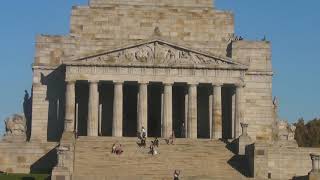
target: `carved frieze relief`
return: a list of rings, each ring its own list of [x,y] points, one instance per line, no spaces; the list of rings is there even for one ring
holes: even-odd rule
[[[128,47],[115,50],[105,53],[87,57],[76,60],[70,61],[65,62],[65,64],[76,65],[107,65],[114,66],[118,65],[123,66],[136,66],[134,65],[143,66],[178,67],[203,67],[201,68],[210,67],[232,67],[245,68],[245,67],[230,60],[217,57],[195,51],[178,46],[168,43],[160,41],[152,41],[147,43],[146,43]]]

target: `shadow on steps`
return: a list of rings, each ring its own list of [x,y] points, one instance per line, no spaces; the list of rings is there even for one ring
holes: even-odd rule
[[[250,177],[250,175],[248,167],[249,167],[248,164],[246,157],[247,156],[235,155],[228,161],[228,163],[229,165],[236,170],[242,174],[242,175],[246,177]]]
[[[302,176],[294,177],[293,180],[308,180],[308,178],[309,180],[308,175],[304,176]]]
[[[228,164],[234,169],[241,173],[243,176],[248,177],[252,177],[250,173],[248,160],[246,156],[244,155],[237,155],[238,153],[238,139],[236,139],[230,142],[226,141],[223,142],[226,143],[226,148],[234,154],[234,156],[230,159],[228,160]]]

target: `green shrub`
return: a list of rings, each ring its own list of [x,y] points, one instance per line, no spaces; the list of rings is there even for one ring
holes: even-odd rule
[[[48,180],[50,179],[50,175],[46,174],[0,174],[0,180]]]

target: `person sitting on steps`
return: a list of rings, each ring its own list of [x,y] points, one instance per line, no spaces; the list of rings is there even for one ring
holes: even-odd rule
[[[153,155],[157,155],[158,153],[158,152],[153,144],[154,143],[152,143],[149,148],[150,149],[149,153]]]
[[[175,136],[175,134],[173,130],[171,135],[168,139],[164,139],[167,145],[171,144],[172,146],[174,144]]]
[[[159,146],[159,141],[157,137],[156,136],[153,142],[152,140],[152,144],[157,147]]]
[[[111,152],[113,155],[116,151],[116,143],[115,142],[112,146],[112,150]]]
[[[122,148],[122,146],[120,143],[119,146],[116,147],[115,152],[116,155],[120,155],[124,152]]]
[[[170,140],[170,144],[172,144],[173,146],[175,138],[175,134],[173,130],[172,133],[172,134],[169,139]]]
[[[146,131],[144,127],[142,127],[141,131],[136,134],[138,134],[138,138],[140,141],[140,143],[137,142],[138,146],[141,147],[146,147]]]
[[[140,148],[143,147],[145,148],[146,146],[146,138],[139,138],[140,142],[137,142],[137,144]]]

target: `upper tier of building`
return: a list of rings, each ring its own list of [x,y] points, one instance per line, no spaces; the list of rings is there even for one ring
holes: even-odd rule
[[[117,5],[121,5],[148,6],[165,6],[178,7],[205,8],[213,8],[214,6],[213,0],[90,0],[89,4],[90,4],[91,7],[107,7]]]

